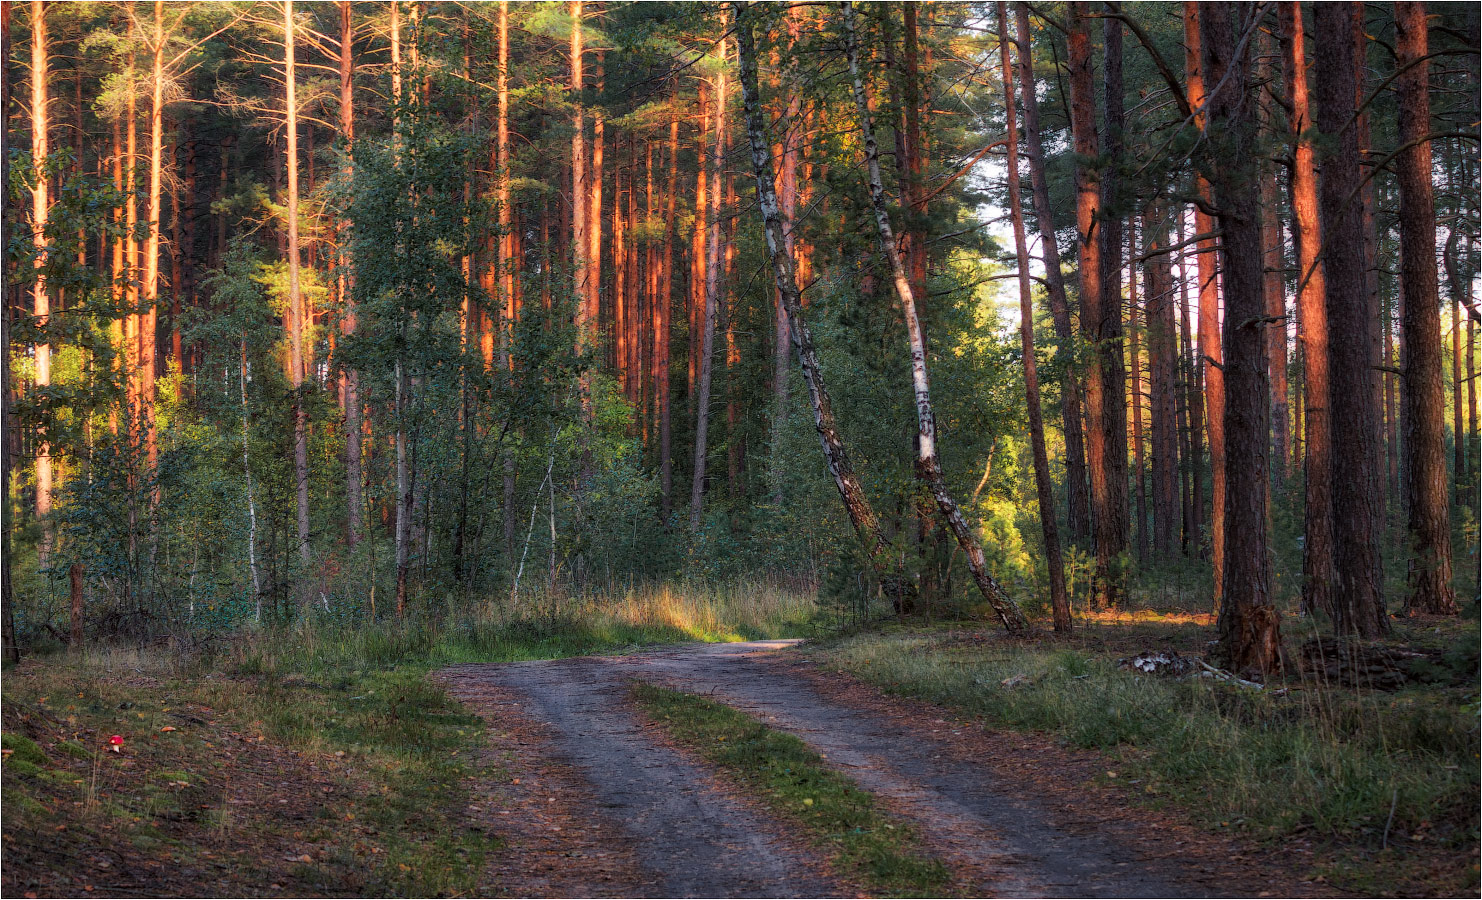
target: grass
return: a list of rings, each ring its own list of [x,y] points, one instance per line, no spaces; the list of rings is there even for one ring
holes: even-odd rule
[[[85,655],[60,653],[28,660],[4,678],[4,793],[7,893],[33,879],[77,892],[85,875],[106,883],[109,870],[88,873],[81,859],[110,846],[140,866],[166,864],[162,871],[200,870],[201,860],[231,858],[242,891],[261,892],[271,880],[310,892],[417,897],[476,894],[487,854],[501,851],[464,813],[477,778],[498,776],[475,763],[483,723],[458,707],[427,673],[450,663],[510,661],[631,650],[648,644],[692,640],[734,640],[799,633],[812,615],[811,598],[758,582],[722,587],[688,585],[569,597],[523,594],[517,613],[492,604],[453,619],[339,623],[308,617],[286,627],[247,630],[208,638],[193,652],[167,648],[96,648]],[[282,816],[253,815],[243,796],[272,805],[286,796],[309,822],[286,825]],[[198,884],[159,882],[156,889],[192,894],[212,891]],[[65,849],[47,846],[58,828],[82,841]],[[106,753],[103,745],[111,733],[124,736],[125,754]],[[311,784],[298,777],[310,768],[320,780]]]
[[[1393,693],[1359,692],[1296,682],[1282,690],[1255,691],[1197,680],[1185,681],[1150,677],[1117,670],[1114,654],[1102,649],[1118,626],[1102,625],[1071,641],[1021,643],[1004,640],[963,641],[947,633],[896,632],[848,637],[820,651],[820,661],[896,693],[941,704],[980,716],[993,726],[1052,733],[1073,747],[1102,749],[1120,760],[1119,768],[1142,781],[1148,799],[1175,801],[1217,827],[1238,827],[1264,839],[1305,832],[1358,844],[1367,853],[1406,844],[1475,849],[1477,836],[1479,732],[1476,674],[1456,672],[1453,685],[1426,685]],[[1451,637],[1458,646],[1477,642],[1476,625],[1462,623]],[[1153,647],[1159,630],[1144,622],[1137,633]],[[1165,633],[1183,633],[1183,623],[1170,623]],[[1475,883],[1475,852],[1465,858]]]
[[[842,871],[859,875],[877,892],[897,896],[940,896],[949,879],[945,866],[921,853],[912,827],[880,810],[871,796],[846,777],[827,767],[819,755],[796,737],[773,729],[730,707],[705,698],[639,682],[632,687],[636,701],[681,744],[697,752],[726,775],[743,784],[781,816],[800,825],[815,842],[831,850]]]
[[[585,593],[571,596],[538,592],[522,594],[517,607],[491,601],[456,616],[437,620],[413,616],[404,620],[333,622],[307,617],[288,627],[241,632],[226,651],[229,665],[249,671],[298,671],[307,673],[411,665],[431,667],[470,662],[503,662],[621,652],[652,645],[690,641],[727,642],[803,635],[809,629],[816,608],[812,597],[763,579],[718,585],[694,583],[652,585],[608,593]]]
[[[489,843],[459,824],[470,779],[479,772],[471,760],[482,727],[414,671],[376,672],[338,679],[333,685],[308,684],[301,679],[180,670],[148,654],[122,652],[28,663],[5,677],[4,703],[6,724],[3,804],[9,852],[22,844],[22,858],[53,863],[50,874],[21,863],[6,875],[58,885],[86,873],[93,852],[120,854],[136,869],[160,865],[161,876],[207,859],[230,858],[242,871],[242,890],[261,891],[271,879],[314,890],[428,897],[472,890]],[[82,846],[53,858],[44,835],[67,831]],[[124,738],[124,753],[106,753],[106,740],[114,733]],[[306,768],[316,772],[313,781],[300,777]],[[90,873],[106,882],[110,871]]]

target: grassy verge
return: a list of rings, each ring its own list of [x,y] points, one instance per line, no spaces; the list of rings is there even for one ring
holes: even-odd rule
[[[649,586],[616,592],[575,595],[523,594],[515,607],[495,601],[439,620],[411,616],[403,621],[370,622],[324,618],[304,618],[291,627],[238,633],[226,649],[229,665],[249,671],[288,671],[313,672],[409,665],[430,667],[469,662],[513,661],[620,652],[650,645],[690,641],[725,642],[804,635],[816,609],[813,598],[764,580],[723,585],[691,584]]]
[[[796,737],[769,728],[731,707],[697,696],[637,682],[633,689],[637,702],[681,744],[697,752],[723,772],[751,789],[779,814],[801,826],[816,842],[832,851],[842,872],[861,876],[874,891],[897,896],[940,896],[949,876],[943,864],[920,853],[911,827],[879,810],[871,797],[846,777],[826,767],[821,758]]]
[[[1100,749],[1116,760],[1121,778],[1137,778],[1142,794],[1153,802],[1173,800],[1217,827],[1238,827],[1264,839],[1305,832],[1360,848],[1364,857],[1393,860],[1438,844],[1454,853],[1456,879],[1475,885],[1478,808],[1478,694],[1474,673],[1393,693],[1331,689],[1297,680],[1281,690],[1252,691],[1198,680],[1180,681],[1118,671],[1114,660],[1132,645],[1167,646],[1160,638],[1187,639],[1182,623],[1162,627],[1142,622],[1129,642],[1113,625],[1088,630],[1072,640],[1029,643],[910,631],[849,637],[820,651],[820,661],[897,693],[946,705],[981,716],[995,726],[1052,733],[1074,747]],[[1453,640],[1476,642],[1476,624],[1453,624]]]
[[[516,614],[493,605],[456,618],[372,623],[307,617],[290,626],[208,636],[203,650],[106,650],[32,658],[6,673],[3,696],[5,893],[77,893],[88,886],[193,895],[283,893],[439,896],[477,893],[486,855],[501,850],[465,813],[471,789],[485,772],[475,763],[482,723],[459,708],[426,674],[448,663],[508,661],[622,651],[653,643],[776,636],[801,631],[812,612],[811,599],[765,583],[723,587],[686,586],[573,597],[524,596]],[[115,733],[125,740],[122,754],[106,752],[106,741]]]
[[[229,677],[221,673],[171,672],[161,659],[128,654],[104,654],[84,660],[54,659],[9,672],[4,683],[6,761],[2,770],[8,888],[66,892],[96,882],[100,891],[141,883],[164,892],[307,890],[314,893],[433,896],[472,890],[488,845],[460,824],[481,724],[463,713],[413,671],[367,673],[322,684],[288,676]],[[121,754],[105,750],[111,735],[124,739]]]

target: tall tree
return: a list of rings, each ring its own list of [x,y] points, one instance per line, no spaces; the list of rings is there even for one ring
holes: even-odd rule
[[[1120,555],[1126,548],[1126,521],[1117,522],[1112,458],[1115,454],[1107,439],[1113,429],[1107,422],[1108,407],[1124,408],[1124,389],[1112,394],[1106,369],[1112,356],[1103,341],[1110,343],[1105,317],[1105,300],[1110,296],[1102,281],[1117,269],[1108,270],[1101,259],[1107,245],[1100,235],[1107,222],[1103,206],[1105,197],[1099,187],[1099,174],[1093,167],[1101,151],[1096,126],[1096,97],[1093,78],[1090,22],[1094,18],[1087,3],[1072,3],[1069,38],[1070,100],[1074,150],[1077,156],[1076,177],[1077,216],[1076,221],[1082,304],[1080,325],[1083,338],[1091,345],[1086,384],[1086,417],[1087,453],[1097,560],[1093,604],[1114,605],[1118,599]],[[1125,502],[1125,444],[1120,489]],[[1120,331],[1120,303],[1115,304],[1116,330]],[[1119,343],[1114,354],[1119,367],[1121,355]]]
[[[343,393],[346,476],[346,542],[352,548],[359,542],[364,515],[362,460],[363,456],[362,435],[363,424],[358,371],[348,366],[343,375]],[[340,134],[349,152],[353,152],[355,132],[353,78],[354,74],[352,0],[339,0],[338,6],[340,30],[338,69],[340,94],[339,113]],[[340,277],[340,291],[346,307],[340,328],[346,336],[354,335],[358,323],[349,279],[348,234],[349,222],[346,218],[339,223],[340,263],[344,273]]]
[[[1331,505],[1331,446],[1329,398],[1329,356],[1324,267],[1318,264],[1322,237],[1320,228],[1315,154],[1307,84],[1306,53],[1301,6],[1296,3],[1279,3],[1278,14],[1283,43],[1284,76],[1293,147],[1290,183],[1294,238],[1298,261],[1296,304],[1300,326],[1303,379],[1304,528],[1302,602],[1305,611],[1332,611],[1334,571]]]
[[[1167,240],[1166,226],[1159,212],[1144,219],[1145,253],[1154,254],[1145,262],[1145,299],[1147,314],[1147,340],[1151,373],[1150,405],[1153,458],[1153,494],[1154,546],[1160,554],[1172,554],[1178,530],[1177,494],[1178,464],[1175,387],[1178,336],[1176,331],[1175,308],[1168,256],[1164,250]]]
[[[871,201],[880,248],[889,263],[895,290],[902,306],[909,343],[914,398],[918,421],[917,468],[925,477],[939,510],[968,559],[968,565],[979,590],[1007,630],[1017,632],[1025,629],[1026,623],[1018,607],[988,571],[982,547],[948,490],[937,453],[937,435],[927,367],[924,332],[917,311],[913,290],[898,250],[885,199],[870,105],[861,72],[853,3],[849,0],[842,2],[846,47],[857,116],[863,139]]]
[[[1094,496],[1098,579],[1102,601],[1109,606],[1119,605],[1125,590],[1125,556],[1129,544],[1128,445],[1123,311],[1124,301],[1121,277],[1124,229],[1119,167],[1123,165],[1125,117],[1121,18],[1102,17],[1103,45],[1103,93],[1105,109],[1102,149],[1106,159],[1099,171],[1100,208],[1099,237],[1101,242],[1099,310],[1091,318],[1095,327],[1093,376],[1101,379],[1101,407],[1099,417],[1103,433],[1101,458],[1095,462],[1104,470],[1103,497],[1098,501]]]
[[[710,402],[713,377],[714,336],[721,289],[721,266],[720,195],[726,148],[726,77],[723,65],[715,77],[713,88],[713,134],[710,145],[708,204],[703,221],[706,232],[705,255],[705,274],[701,320],[700,351],[696,411],[696,426],[689,526],[692,532],[698,531],[702,519]],[[718,52],[722,64],[725,59],[725,42],[721,41]],[[700,227],[701,220],[697,208],[696,227]]]
[[[1007,182],[1018,272],[1020,307],[1020,334],[1027,407],[1039,510],[1049,579],[1054,630],[1068,633],[1072,628],[1053,491],[1046,448],[1033,335],[1032,287],[1018,168],[1018,140],[1007,8],[1005,0],[997,0],[1007,139]],[[1020,53],[1027,42],[1027,36],[1020,32]]]
[[[1444,439],[1445,418],[1439,293],[1435,241],[1436,222],[1433,193],[1428,70],[1428,35],[1425,4],[1416,0],[1400,0],[1395,4],[1398,110],[1401,151],[1396,158],[1400,198],[1401,275],[1407,288],[1403,326],[1408,354],[1403,383],[1410,410],[1409,429],[1404,439],[1408,448],[1408,526],[1411,550],[1406,607],[1410,611],[1453,615],[1459,612],[1452,582],[1451,541]]]
[[[1378,545],[1379,525],[1369,495],[1377,478],[1376,457],[1367,450],[1378,434],[1372,411],[1369,368],[1370,324],[1365,281],[1362,211],[1351,202],[1361,183],[1358,138],[1354,121],[1355,67],[1351,44],[1344,41],[1318,41],[1316,57],[1316,124],[1329,143],[1321,165],[1320,206],[1325,302],[1329,332],[1331,452],[1332,515],[1336,578],[1333,594],[1336,625],[1343,631],[1370,638],[1389,632],[1382,594],[1382,571]],[[1351,35],[1355,7],[1346,3],[1318,4],[1314,9],[1316,33],[1332,35]]]
[[[305,305],[300,280],[300,265],[298,143],[298,111],[295,52],[296,33],[292,0],[284,0],[284,34],[287,190],[288,283],[291,385],[294,393],[294,467],[296,503],[297,551],[301,564],[307,567],[310,561],[310,518],[308,488],[308,416],[304,394],[306,376],[304,338],[305,324]],[[161,15],[162,0],[156,0],[157,22]],[[158,205],[152,200],[152,214]],[[160,90],[157,76],[156,97]],[[158,136],[153,141],[157,152]]]
[[[1225,533],[1241,535],[1240,552],[1226,556],[1225,582],[1219,621],[1219,653],[1233,669],[1271,675],[1282,670],[1280,616],[1272,601],[1267,539],[1269,416],[1268,368],[1263,323],[1266,310],[1261,237],[1262,217],[1258,193],[1248,189],[1256,177],[1255,116],[1248,35],[1256,27],[1253,4],[1206,2],[1200,4],[1201,70],[1215,86],[1206,98],[1205,138],[1209,143],[1207,170],[1218,215],[1226,313],[1223,326],[1226,405],[1224,412],[1229,466]],[[1245,37],[1240,37],[1233,17],[1240,11]]]
[[[1029,165],[1036,224],[1040,239],[1046,291],[1060,353],[1073,355],[1076,341],[1069,303],[1067,299],[1056,232],[1056,222],[1046,172],[1036,84],[1034,78],[1030,48],[1030,24],[1028,3],[1015,3],[1019,51],[1019,93],[1024,115],[1025,154]],[[1091,535],[1084,433],[1082,425],[1082,395],[1077,366],[1067,364],[1062,370],[1061,406],[1062,428],[1064,437],[1069,529],[1072,541],[1085,542]]]
[[[49,118],[48,105],[49,61],[47,5],[43,0],[32,0],[31,81],[31,146],[34,170],[32,187],[32,228],[34,245],[38,251],[34,262],[36,273],[32,289],[33,313],[37,326],[45,330],[50,318],[50,289],[45,276],[48,220],[51,206],[49,193],[50,177],[45,168],[49,153]],[[42,539],[38,550],[40,566],[45,567],[54,548],[55,534],[51,513],[54,473],[51,443],[44,431],[36,444],[35,481],[35,512],[42,525]],[[51,384],[51,348],[49,339],[44,337],[34,345],[34,378],[36,387],[42,391]]]
[[[1211,475],[1211,555],[1216,606],[1222,602],[1225,561],[1227,474],[1225,435],[1225,374],[1220,333],[1220,302],[1215,238],[1207,237],[1197,242],[1198,302],[1198,352],[1200,375],[1203,384]],[[1196,111],[1196,124],[1203,129],[1207,116],[1205,91],[1206,82],[1201,51],[1201,22],[1198,2],[1185,0],[1184,15],[1188,102]],[[1215,229],[1214,217],[1201,205],[1195,205],[1195,235],[1212,235]],[[1201,174],[1197,179],[1201,199],[1208,202],[1210,192],[1207,177]],[[1202,506],[1202,496],[1194,501]]]

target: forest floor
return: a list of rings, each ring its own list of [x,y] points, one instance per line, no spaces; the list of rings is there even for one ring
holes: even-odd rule
[[[5,672],[4,895],[313,896],[1446,896],[1476,894],[1475,681],[1418,695],[1363,696],[1355,733],[1335,759],[1302,756],[1285,744],[1259,743],[1316,708],[1336,721],[1338,701],[1304,699],[1300,685],[1256,693],[1116,672],[1115,656],[1153,647],[1199,651],[1205,623],[1174,619],[1091,624],[1070,641],[1012,642],[982,628],[912,626],[799,646],[792,640],[591,649],[626,655],[442,666],[416,662],[314,674],[170,669],[167,654],[33,659]],[[1361,749],[1374,742],[1397,769],[1361,769],[1378,787],[1342,800],[1314,799],[1281,767],[1377,767]],[[1191,724],[1175,751],[1157,741],[1171,718]],[[104,751],[110,733],[125,738],[121,754]],[[1292,815],[1262,812],[1284,797]],[[1234,745],[1250,745],[1251,759],[1231,757]],[[1288,743],[1314,744],[1309,728]],[[1249,782],[1274,782],[1266,797]]]

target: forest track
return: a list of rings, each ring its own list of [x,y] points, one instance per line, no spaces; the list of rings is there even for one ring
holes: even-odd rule
[[[1310,896],[1324,888],[1299,879],[1277,854],[1194,828],[1178,816],[1150,810],[1091,783],[1105,766],[1103,756],[1066,751],[1044,737],[991,733],[937,708],[887,698],[870,688],[823,672],[791,650],[794,640],[672,646],[626,656],[452,667],[439,673],[453,694],[518,742],[528,776],[491,788],[485,802],[517,812],[491,824],[511,845],[488,890],[507,895],[552,896],[609,895],[687,897],[856,895],[857,889],[831,876],[826,857],[664,738],[628,700],[633,678],[712,698],[801,738],[895,813],[915,822],[927,850],[952,868],[955,894],[971,896],[1108,896],[1123,897]],[[596,845],[604,849],[591,866],[575,861]]]

